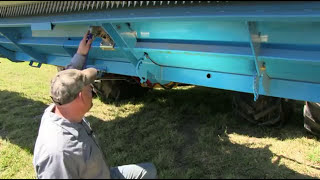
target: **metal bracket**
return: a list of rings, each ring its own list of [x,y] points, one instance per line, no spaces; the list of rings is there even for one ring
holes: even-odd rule
[[[139,70],[141,66],[141,65],[146,58],[146,55],[144,55],[144,56],[140,58],[138,63],[137,64],[135,70],[136,68],[136,73],[137,75],[140,79],[140,83],[142,84],[146,83],[147,79],[147,78],[140,75]]]
[[[47,59],[46,56],[39,54],[38,54],[32,50],[32,48],[24,46],[19,45],[18,42],[20,39],[20,34],[18,29],[16,28],[0,28],[0,34],[1,34],[7,38],[10,41],[17,47],[22,51],[27,54],[31,57],[40,62],[46,62]]]
[[[123,27],[118,26],[116,27],[111,23],[105,23],[101,25],[103,28],[110,36],[115,43],[115,45],[117,45],[124,54],[131,62],[134,66],[137,66],[138,62],[138,58],[135,55],[132,48],[133,48],[128,45],[127,41],[125,41],[124,37],[121,36],[116,29],[126,28],[125,29],[125,31],[130,32],[132,31],[127,27],[121,26]],[[132,40],[136,41],[136,39],[135,37],[131,37]],[[127,34],[129,34],[128,32]]]
[[[258,101],[257,100],[259,96],[259,86],[260,78],[257,74],[253,76],[254,80],[253,84],[254,96],[254,101]]]
[[[139,78],[142,85],[146,85],[147,81],[154,82],[156,82],[160,84],[167,84],[171,83],[171,81],[163,80],[163,68],[166,67],[171,67],[159,64],[153,60],[152,59],[149,55],[149,54],[145,52],[143,56],[139,59],[139,61],[136,66],[136,73]]]
[[[33,65],[34,61],[30,61],[29,66],[39,68],[41,67],[42,63],[38,62],[38,65],[35,66]]]
[[[98,37],[99,37],[103,40],[100,43],[100,48],[103,50],[110,51],[111,49],[111,51],[115,50],[114,47],[114,43],[113,41],[107,32],[102,28],[100,27],[102,26],[90,26],[90,31],[93,36],[93,38]]]
[[[261,73],[260,69],[261,65],[259,63],[258,58],[260,51],[260,46],[261,42],[260,33],[258,32],[256,22],[247,22],[248,31],[250,36],[250,45],[254,56],[255,70],[256,70],[255,72],[253,85],[254,97],[254,101],[256,101],[258,99],[259,95],[259,85]]]
[[[266,65],[267,64],[263,63],[260,69],[261,70],[262,78],[262,85],[267,96],[268,95],[270,94],[270,86],[271,78],[267,75],[266,70]]]

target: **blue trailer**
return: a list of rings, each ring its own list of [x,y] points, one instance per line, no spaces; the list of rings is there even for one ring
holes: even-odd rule
[[[92,47],[88,56],[86,67],[94,67],[100,71],[100,83],[95,87],[107,96],[117,98],[123,90],[139,91],[139,87],[152,88],[159,85],[165,88],[170,88],[180,83],[229,90],[240,93],[235,96],[234,103],[235,109],[241,117],[257,124],[274,124],[282,121],[283,105],[283,99],[301,100],[307,102],[305,108],[305,128],[316,134],[320,132],[320,103],[320,2],[286,1],[257,2],[199,1],[41,1],[20,3],[14,2],[0,4],[0,55],[14,62],[29,61],[31,66],[39,67],[44,63],[61,67],[67,65],[74,54],[84,33],[90,28],[95,37]]]

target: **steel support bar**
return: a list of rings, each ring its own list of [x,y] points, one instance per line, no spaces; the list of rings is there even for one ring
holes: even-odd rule
[[[206,44],[190,44],[193,42],[187,43],[170,43],[148,42],[138,42],[133,50],[134,51],[165,51],[169,51],[171,52],[176,51],[195,52],[210,53],[228,55],[236,55],[244,57],[252,57],[252,51],[248,43],[248,47],[243,44],[234,44],[230,45],[226,44],[215,44],[213,43],[208,45]],[[307,48],[302,46],[301,47],[297,46],[295,48],[289,47],[281,47],[283,48],[269,46],[267,47],[262,47],[263,51],[260,54],[260,59],[272,58],[282,60],[308,62],[320,63],[320,58],[319,60],[320,52],[317,50],[304,50]],[[79,44],[80,40],[73,40],[46,38],[34,38],[32,39],[23,39],[19,40],[19,45],[37,46],[41,45],[45,45],[55,47],[62,47],[69,49],[77,49]],[[5,38],[0,38],[0,44],[11,44],[13,43]],[[100,49],[100,46],[98,42],[94,41],[92,45],[93,50],[95,48]]]
[[[260,35],[257,29],[256,22],[247,22],[248,26],[248,30],[250,37],[250,44],[254,58],[256,72],[258,77],[260,77],[261,73],[260,70],[260,66],[258,61],[258,57],[260,52],[260,46],[261,42]]]
[[[237,91],[251,93],[252,91],[251,87],[253,85],[251,76],[240,75],[224,73],[214,72],[210,72],[195,70],[184,69],[170,68],[162,68],[162,78],[169,81],[178,82],[203,86]],[[286,98],[305,101],[320,102],[320,84],[314,83],[309,83],[296,81],[292,81],[279,79],[272,79],[270,82],[270,91],[267,95],[263,88],[259,88],[259,94],[283,98]],[[262,83],[260,80],[260,86]],[[207,75],[210,74],[210,76]]]
[[[120,35],[116,29],[116,27],[111,23],[104,23],[106,24],[102,24],[102,26],[107,33],[108,33],[115,43],[115,45],[119,47],[124,54],[131,62],[134,66],[136,66],[138,62],[138,58],[134,55],[133,50],[134,47],[130,47],[124,38]],[[124,28],[123,26],[122,28]]]
[[[20,39],[19,29],[15,28],[0,28],[0,34],[1,34],[5,37],[10,41],[18,48],[23,52],[29,55],[33,58],[39,62],[46,62],[47,57],[43,55],[33,51],[32,48],[24,46],[21,46],[18,42]]]
[[[77,49],[79,42],[71,41],[64,41],[63,43],[63,47],[68,54],[72,57],[74,56],[74,55],[77,51]]]
[[[254,82],[253,86],[254,100],[255,101],[258,99],[259,95],[259,82],[261,74],[260,69],[258,58],[260,51],[260,43],[261,45],[260,33],[258,32],[256,22],[247,22],[248,32],[250,36],[249,41],[250,39],[250,44],[252,51],[252,52],[254,59],[255,68],[254,78],[253,82]]]
[[[14,61],[16,60],[15,56],[15,52],[13,51],[11,51],[5,48],[0,45],[0,54],[4,56],[5,57],[6,57],[11,60]]]

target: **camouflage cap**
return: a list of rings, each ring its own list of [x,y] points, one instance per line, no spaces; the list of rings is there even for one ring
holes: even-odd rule
[[[51,97],[54,103],[58,105],[62,105],[67,104],[73,101],[82,90],[83,88],[91,83],[93,83],[96,78],[97,74],[97,70],[94,68],[89,68],[84,70],[70,69],[64,70],[59,72],[51,81]]]

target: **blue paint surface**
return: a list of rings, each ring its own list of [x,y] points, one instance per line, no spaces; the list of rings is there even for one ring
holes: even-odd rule
[[[178,7],[172,8],[120,9],[83,13],[32,17],[0,18],[0,54],[14,61],[33,61],[62,66],[67,65],[76,51],[80,41],[90,26],[101,26],[108,33],[115,43],[114,51],[100,49],[101,38],[95,38],[90,51],[87,66],[93,66],[104,72],[137,77],[145,77],[153,83],[166,84],[170,81],[243,92],[254,93],[254,75],[261,70],[258,94],[293,99],[320,102],[320,8],[320,2],[293,2],[287,3],[283,2],[275,6],[273,2],[258,5],[252,4],[221,6]],[[251,38],[256,35],[260,36],[257,42]],[[248,28],[248,23],[254,24],[254,29]],[[141,60],[141,64],[137,68],[137,63]]]

